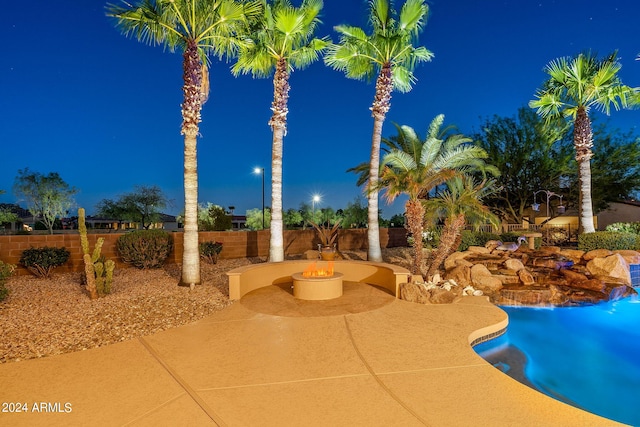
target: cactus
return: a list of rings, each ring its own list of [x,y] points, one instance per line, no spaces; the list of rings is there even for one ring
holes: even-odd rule
[[[105,260],[105,256],[101,255],[101,250],[104,242],[104,238],[98,238],[92,254],[90,250],[87,235],[87,230],[85,222],[85,210],[82,208],[78,208],[78,225],[83,253],[83,258],[85,265],[85,277],[87,289],[92,300],[110,293],[113,276],[113,272],[115,268],[115,262],[111,260]]]

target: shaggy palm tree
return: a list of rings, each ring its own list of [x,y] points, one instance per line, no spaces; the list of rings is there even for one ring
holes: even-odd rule
[[[425,202],[425,208],[427,215],[433,218],[444,218],[444,226],[441,233],[439,245],[434,255],[433,260],[427,272],[427,279],[435,275],[446,258],[457,249],[461,242],[462,232],[468,223],[476,227],[489,222],[497,228],[500,224],[499,218],[491,212],[489,208],[483,205],[482,199],[492,194],[497,190],[495,181],[491,179],[478,183],[469,175],[458,176],[447,181],[447,190],[438,196]]]
[[[334,28],[341,36],[339,43],[330,47],[325,58],[325,63],[337,70],[344,72],[348,78],[359,79],[371,79],[377,75],[374,100],[370,108],[374,119],[371,148],[368,187],[368,259],[372,261],[382,261],[379,233],[378,214],[378,192],[377,188],[380,164],[380,150],[383,123],[389,110],[392,91],[409,92],[416,80],[412,71],[418,63],[429,61],[434,55],[424,47],[415,47],[419,34],[425,25],[428,12],[428,6],[425,0],[406,0],[398,14],[390,7],[390,0],[369,0],[369,20],[373,31],[368,35],[362,28],[343,25]]]
[[[315,38],[314,33],[319,23],[318,16],[323,6],[322,0],[304,0],[299,8],[292,7],[290,0],[274,0],[270,2],[262,1],[263,14],[254,24],[247,38],[248,43],[240,50],[238,59],[232,70],[235,75],[251,73],[255,77],[268,77],[273,75],[274,94],[271,109],[273,113],[269,123],[272,130],[272,192],[269,261],[284,261],[283,217],[282,208],[282,174],[283,140],[287,130],[287,121],[290,72],[296,68],[301,70],[316,61],[329,43],[326,39]]]
[[[536,93],[536,99],[529,102],[529,106],[536,109],[539,115],[549,120],[560,117],[569,117],[573,122],[574,143],[580,186],[580,223],[582,231],[586,233],[595,232],[591,194],[591,171],[590,160],[592,156],[593,134],[589,115],[591,108],[596,108],[608,115],[612,106],[617,110],[630,107],[637,103],[638,89],[623,85],[618,75],[621,66],[616,57],[617,53],[615,52],[600,61],[590,53],[582,53],[572,58],[564,57],[551,61],[544,69],[551,76]]]
[[[184,181],[185,203],[184,228],[184,245],[180,285],[191,286],[200,284],[200,259],[198,249],[198,229],[197,225],[198,191],[196,148],[202,107],[208,96],[209,81],[208,70],[209,55],[213,54],[219,58],[234,54],[240,45],[235,35],[239,27],[245,23],[247,17],[259,12],[259,3],[242,3],[232,0],[139,0],[135,5],[125,2],[121,5],[107,5],[107,15],[116,19],[116,24],[126,36],[134,37],[144,43],[163,46],[173,52],[180,50],[183,54],[183,93],[181,134],[184,135]]]
[[[412,267],[412,274],[420,273],[422,262],[422,238],[425,213],[423,202],[431,190],[462,171],[480,170],[496,174],[498,170],[484,163],[487,153],[482,148],[469,144],[473,141],[463,135],[450,133],[448,128],[441,130],[445,115],[437,115],[431,123],[424,141],[420,139],[414,129],[408,126],[397,126],[398,135],[384,142],[391,148],[382,160],[383,166],[378,187],[386,190],[385,197],[390,203],[401,194],[409,195],[405,206],[408,229],[413,236],[413,244],[414,259]]]

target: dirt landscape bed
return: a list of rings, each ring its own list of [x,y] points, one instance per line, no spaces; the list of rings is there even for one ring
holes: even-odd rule
[[[116,269],[111,295],[91,302],[81,282],[81,273],[54,274],[48,279],[40,279],[33,276],[19,276],[10,278],[6,285],[10,292],[7,299],[0,303],[0,363],[12,362],[89,349],[152,334],[199,320],[229,305],[226,271],[242,266],[266,261],[260,258],[244,258],[240,259],[224,259],[215,264],[201,263],[202,285],[192,289],[177,286],[180,275],[180,265],[170,265],[158,270]],[[408,267],[409,256],[406,247],[382,250],[385,262]],[[366,252],[350,252],[344,254],[347,259],[366,259]]]

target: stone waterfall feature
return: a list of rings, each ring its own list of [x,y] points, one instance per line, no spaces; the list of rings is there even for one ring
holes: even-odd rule
[[[444,280],[458,285],[450,288],[449,297],[428,298],[417,283],[406,284],[402,294],[409,300],[426,303],[449,302],[462,296],[462,290],[470,286],[488,296],[492,302],[502,305],[549,306],[572,306],[597,303],[622,298],[636,293],[632,286],[630,271],[630,264],[640,264],[640,253],[635,251],[620,251],[598,250],[587,252],[574,249],[562,249],[558,247],[543,247],[538,250],[527,249],[524,245],[513,251],[502,251],[498,250],[490,247],[471,247],[466,251],[453,253],[445,262]]]

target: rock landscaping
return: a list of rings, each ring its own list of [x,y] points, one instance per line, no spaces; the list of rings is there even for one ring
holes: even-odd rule
[[[622,298],[636,293],[632,286],[629,264],[640,264],[640,253],[633,251],[621,251],[597,250],[586,252],[574,249],[564,249],[557,247],[541,247],[538,251],[521,246],[514,252],[492,249],[491,243],[487,243],[487,247],[471,247],[463,252],[456,252],[447,258],[444,265],[446,283],[453,284],[448,291],[441,286],[436,287],[414,282],[405,286],[402,293],[404,299],[424,303],[450,302],[462,296],[465,290],[478,290],[489,297],[492,302],[502,305],[553,306],[572,306],[597,303]]]

